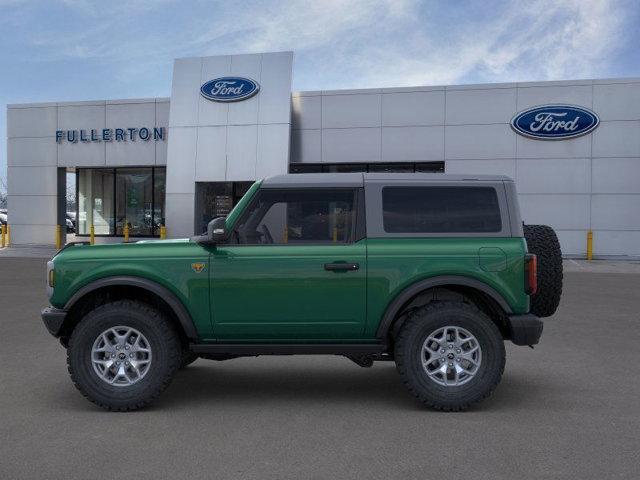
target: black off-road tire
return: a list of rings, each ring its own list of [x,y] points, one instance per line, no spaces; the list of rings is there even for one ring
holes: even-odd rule
[[[459,411],[464,410],[490,396],[500,381],[505,367],[505,348],[501,333],[489,317],[471,305],[460,302],[445,301],[431,303],[414,311],[403,324],[396,340],[395,359],[397,369],[410,393],[426,406],[437,410],[450,411]],[[433,333],[444,326],[456,326],[464,328],[476,338],[480,346],[482,356],[479,369],[473,378],[460,386],[446,386],[438,384],[428,376],[423,367],[421,357],[422,347],[426,339]]]
[[[148,405],[160,395],[170,383],[181,364],[182,350],[178,334],[168,319],[160,312],[145,303],[129,300],[121,300],[102,305],[88,313],[80,322],[71,335],[67,352],[67,365],[73,383],[88,400],[109,411],[130,411],[139,409]],[[126,386],[113,386],[100,379],[93,367],[91,356],[94,341],[103,331],[116,326],[125,326],[134,328],[147,338],[151,348],[152,359],[148,372],[136,383]]]
[[[188,349],[188,347],[183,347],[182,357],[181,360],[180,369],[183,369],[194,362],[199,358],[199,355],[195,353]]]
[[[554,314],[558,307],[562,293],[563,279],[562,252],[556,233],[551,227],[544,225],[524,225],[524,233],[529,253],[537,255],[538,275],[538,288],[536,293],[530,297],[530,312],[539,317],[548,317]]]

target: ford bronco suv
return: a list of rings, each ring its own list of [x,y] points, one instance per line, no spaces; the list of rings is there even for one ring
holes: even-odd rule
[[[441,174],[299,174],[271,177],[255,183],[228,216],[212,219],[205,234],[194,238],[105,245],[68,244],[48,263],[47,278],[50,306],[41,313],[46,327],[67,348],[67,362],[72,381],[85,397],[106,409],[122,411],[145,407],[167,387],[177,370],[200,358],[220,361],[246,356],[306,354],[342,355],[367,368],[375,361],[393,361],[409,392],[425,405],[442,410],[462,410],[490,395],[500,381],[505,364],[505,339],[522,346],[538,344],[543,326],[541,318],[555,313],[563,286],[560,246],[553,230],[545,226],[522,226],[514,182],[503,176],[456,176]]]

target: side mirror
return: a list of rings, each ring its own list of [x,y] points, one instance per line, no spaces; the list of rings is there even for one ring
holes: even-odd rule
[[[226,217],[217,217],[209,222],[207,228],[207,238],[209,243],[214,244],[224,243],[226,239],[227,233],[225,226]]]

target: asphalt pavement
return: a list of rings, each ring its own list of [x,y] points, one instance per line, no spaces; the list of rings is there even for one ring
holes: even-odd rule
[[[218,362],[199,360],[180,373],[153,407],[133,413],[107,413],[84,399],[69,380],[62,346],[46,332],[38,313],[47,302],[44,289],[45,259],[0,257],[0,477],[10,479],[35,478],[91,478],[341,479],[587,479],[638,478],[640,470],[640,273],[594,273],[575,268],[565,275],[565,291],[558,314],[546,320],[542,343],[533,350],[508,344],[505,377],[492,397],[469,412],[443,413],[424,410],[407,394],[392,363],[378,363],[366,370],[344,358],[327,356],[261,357]]]

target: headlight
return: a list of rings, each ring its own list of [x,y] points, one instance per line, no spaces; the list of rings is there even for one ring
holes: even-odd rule
[[[46,284],[47,296],[50,298],[53,294],[55,283],[55,278],[54,261],[47,261],[47,271]]]

